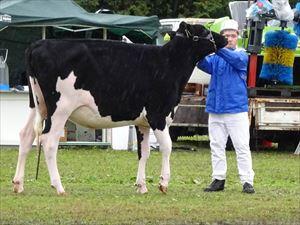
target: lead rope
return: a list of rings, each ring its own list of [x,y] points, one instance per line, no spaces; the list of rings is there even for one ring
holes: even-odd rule
[[[210,32],[208,36],[210,42],[214,44],[213,45],[216,52],[217,51],[217,47],[214,39],[212,34],[211,30],[208,31]]]
[[[37,140],[36,144],[37,146],[37,158],[36,177],[36,181],[38,178],[39,169],[41,150],[41,145],[40,136],[42,133],[43,128],[44,120],[41,116],[39,112],[38,107],[37,97],[35,94],[35,90],[32,86],[31,91],[32,89],[32,95],[34,102],[36,112],[34,126],[35,135]],[[33,82],[33,84],[36,84],[37,82],[36,78],[33,78],[33,80],[31,80],[31,76],[30,79],[30,83]]]
[[[39,136],[40,137],[38,134],[37,139],[37,154],[38,152],[37,160],[36,175],[35,179],[37,180],[38,179],[39,169],[40,162],[41,150],[41,144],[39,140]]]

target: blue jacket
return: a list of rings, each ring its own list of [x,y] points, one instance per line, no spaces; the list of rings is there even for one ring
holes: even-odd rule
[[[202,60],[198,62],[197,67],[207,73],[211,74],[211,78],[208,90],[207,100],[206,101],[206,112],[219,114],[224,113],[231,113],[248,112],[248,107],[247,84],[246,82],[247,78],[247,73],[248,57],[244,50],[238,49],[233,50],[228,48],[223,48],[218,50],[215,54],[210,55],[206,57]]]

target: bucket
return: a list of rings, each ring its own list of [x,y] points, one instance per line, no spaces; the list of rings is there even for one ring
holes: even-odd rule
[[[137,136],[135,126],[131,125],[130,127],[129,125],[129,129],[128,144],[128,150],[135,151],[136,151],[138,147],[137,144]]]
[[[128,144],[129,130],[129,126],[126,126],[122,127],[112,128],[112,148],[115,150],[127,150],[128,148]]]
[[[9,70],[6,62],[8,53],[8,49],[0,49],[0,91],[8,91],[9,89]]]

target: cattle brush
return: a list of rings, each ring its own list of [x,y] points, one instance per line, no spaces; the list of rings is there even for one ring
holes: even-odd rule
[[[288,32],[284,30],[277,30],[275,31],[270,31],[265,34],[265,52],[264,56],[262,69],[260,74],[260,78],[266,80],[270,81],[274,84],[282,84],[293,85],[293,67],[295,55],[295,51],[297,46],[298,40],[297,36]]]

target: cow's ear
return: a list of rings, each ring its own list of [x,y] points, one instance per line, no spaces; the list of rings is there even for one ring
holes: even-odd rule
[[[181,22],[179,26],[179,28],[177,32],[184,34],[187,37],[193,36],[191,35],[195,32],[193,32],[193,28],[192,25],[188,24],[184,22]]]
[[[188,24],[183,21],[183,22],[180,23],[179,27],[178,32],[183,33],[184,33],[184,32],[186,29]]]
[[[194,29],[192,25],[188,24],[186,26],[186,30],[189,36],[194,35],[195,31],[194,33]]]

